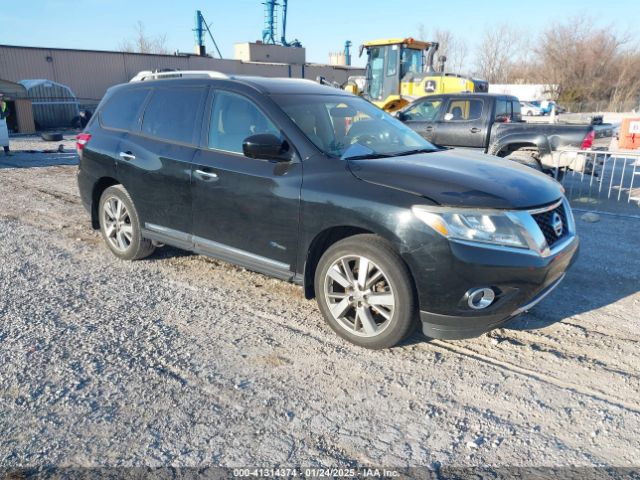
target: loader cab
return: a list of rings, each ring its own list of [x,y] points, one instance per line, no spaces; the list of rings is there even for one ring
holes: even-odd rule
[[[399,57],[400,49],[399,45],[388,45],[384,46],[375,46],[368,49],[367,77],[367,81],[364,94],[367,99],[374,102],[380,102],[392,95],[396,95],[399,93],[400,79],[397,72],[400,66]]]
[[[366,80],[363,95],[366,99],[387,111],[394,111],[409,103],[401,98],[401,85],[403,81],[408,81],[415,76],[423,74],[425,66],[425,58],[424,51],[429,47],[429,43],[416,41],[410,37],[405,39],[391,39],[368,42],[361,46],[361,51],[366,49],[368,57],[366,71]]]

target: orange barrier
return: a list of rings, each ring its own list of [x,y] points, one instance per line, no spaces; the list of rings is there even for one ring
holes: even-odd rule
[[[640,149],[640,118],[625,118],[622,122],[620,130],[618,145],[619,149]]]

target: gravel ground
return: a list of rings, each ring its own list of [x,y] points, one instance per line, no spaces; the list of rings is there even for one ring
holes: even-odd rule
[[[77,194],[74,166],[56,167],[0,170],[0,466],[74,465],[93,466],[316,465],[443,466],[640,466],[640,348],[640,253],[639,221],[603,215],[599,223],[578,222],[583,244],[581,258],[560,287],[532,312],[485,336],[465,341],[429,341],[417,334],[399,348],[371,352],[343,342],[325,325],[313,301],[306,301],[300,288],[214,260],[165,247],[148,260],[125,263],[111,255],[90,226]]]
[[[64,150],[74,152],[75,150],[75,139],[78,131],[74,130],[61,131],[64,140],[57,142],[44,141],[39,134],[31,135],[10,136],[10,147],[12,151],[19,152],[32,151],[55,150],[62,146]]]

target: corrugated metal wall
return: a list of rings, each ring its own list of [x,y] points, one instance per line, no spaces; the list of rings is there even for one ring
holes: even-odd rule
[[[230,74],[242,74],[275,77],[301,77],[303,73],[305,78],[315,79],[319,74],[328,80],[344,83],[349,75],[362,75],[364,70],[324,65],[311,65],[307,66],[280,64],[245,63],[237,60],[219,59],[189,55],[153,55],[116,52],[110,52],[22,47],[0,45],[0,77],[16,82],[20,80],[41,78],[51,80],[69,86],[82,105],[96,105],[110,86],[128,81],[140,71],[167,68],[186,70],[214,70]]]

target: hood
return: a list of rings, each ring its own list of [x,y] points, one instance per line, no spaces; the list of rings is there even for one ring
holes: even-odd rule
[[[441,205],[479,208],[520,209],[544,205],[557,200],[562,196],[560,185],[548,176],[529,167],[496,157],[467,150],[454,149],[415,155],[377,159],[348,160],[351,171],[358,178],[364,181],[404,191],[427,198]]]

